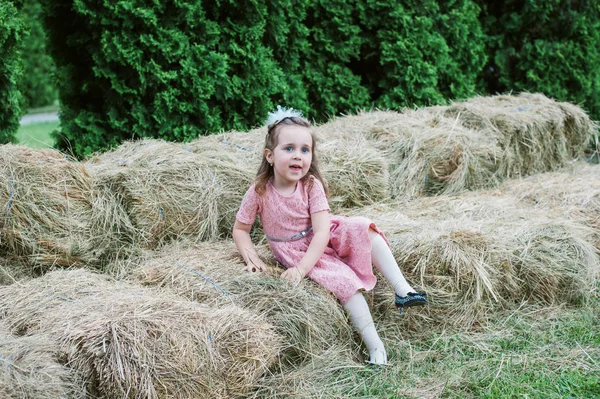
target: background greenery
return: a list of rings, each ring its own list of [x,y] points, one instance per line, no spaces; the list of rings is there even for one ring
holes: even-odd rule
[[[14,134],[19,125],[19,119],[22,113],[20,103],[22,96],[17,86],[21,73],[22,65],[18,48],[24,34],[24,25],[18,15],[17,5],[22,5],[4,1],[0,3],[0,143],[14,142]]]
[[[0,65],[0,78],[8,82],[0,87],[0,97],[5,105],[0,111],[0,142],[12,141],[23,104],[16,83],[29,107],[56,102],[57,86],[61,105],[61,132],[58,136],[58,147],[82,156],[117,145],[126,138],[149,137],[181,141],[224,130],[245,130],[262,124],[267,113],[280,103],[303,110],[307,116],[319,122],[336,115],[374,107],[395,109],[437,104],[481,94],[522,91],[541,92],[556,99],[580,104],[595,120],[600,119],[600,21],[600,5],[592,0],[507,1],[499,3],[487,0],[356,0],[340,1],[277,0],[272,2],[223,0],[206,4],[197,0],[154,2],[127,0],[100,3],[92,0],[27,0],[14,2],[21,10],[18,16],[10,2],[2,3],[3,55]],[[21,74],[20,59],[24,61],[25,74]]]

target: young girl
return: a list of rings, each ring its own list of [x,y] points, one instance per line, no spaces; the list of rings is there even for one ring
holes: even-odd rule
[[[373,289],[376,282],[372,267],[373,263],[395,289],[395,305],[400,308],[427,304],[425,292],[416,292],[406,280],[400,270],[382,233],[368,219],[357,217],[345,217],[330,215],[326,193],[316,157],[315,139],[309,122],[297,111],[278,107],[277,111],[270,114],[263,158],[255,182],[247,191],[238,212],[233,230],[233,239],[246,264],[245,271],[260,272],[266,270],[266,266],[257,255],[250,238],[250,230],[258,214],[263,228],[276,259],[288,269],[280,277],[296,284],[306,276],[335,294],[347,312],[353,325],[359,332],[370,354],[369,364],[387,364],[387,354],[383,343],[377,333],[367,304],[361,292]]]

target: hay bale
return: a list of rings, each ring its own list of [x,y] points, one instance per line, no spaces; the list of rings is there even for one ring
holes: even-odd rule
[[[351,141],[345,140],[337,140],[327,141],[318,147],[323,176],[327,183],[330,191],[329,203],[333,211],[342,208],[359,207],[389,200],[389,181],[388,164],[383,154],[376,150],[364,138],[358,137]]]
[[[497,137],[504,151],[503,158],[499,163],[499,175],[508,179],[557,169],[573,159],[581,159],[595,131],[595,125],[581,108],[568,103],[557,102],[540,94],[522,93],[516,96],[504,95],[485,97],[477,97],[449,106],[444,113],[445,116],[458,119],[462,125],[478,131],[482,134]]]
[[[42,331],[58,342],[70,366],[85,377],[90,391],[96,397],[111,398],[117,397],[148,398],[170,397],[182,398],[216,396],[221,397],[232,397],[245,394],[272,363],[280,347],[279,337],[273,332],[273,327],[262,318],[234,306],[209,307],[190,302],[174,295],[114,281],[107,276],[98,275],[82,270],[52,272],[23,284],[0,288],[0,309],[4,319],[13,331],[30,334]]]
[[[356,382],[346,376],[350,373],[355,373],[360,370],[364,369],[364,365],[356,361],[349,352],[347,348],[332,346],[320,355],[315,357],[312,361],[306,362],[283,373],[266,375],[259,383],[259,388],[248,397],[257,398],[295,398],[348,397],[349,392],[356,387]]]
[[[297,287],[279,278],[280,268],[272,267],[265,274],[249,274],[242,271],[243,264],[233,243],[202,243],[191,247],[175,245],[155,254],[150,254],[130,271],[130,276],[143,285],[156,286],[169,289],[184,297],[210,305],[232,302],[243,308],[265,316],[275,326],[277,333],[284,338],[285,345],[280,355],[283,364],[297,364],[320,354],[335,342],[352,343],[352,330],[341,307],[333,297],[315,284],[307,280]],[[269,259],[267,264],[274,265],[276,261]]]
[[[72,398],[86,398],[86,393],[79,386],[80,382],[74,373],[57,360],[60,351],[57,344],[45,335],[41,334],[25,337],[16,337],[11,335],[4,323],[0,322],[0,397],[7,399],[21,399],[32,398],[41,399]]]
[[[19,259],[0,258],[0,286],[4,285],[8,285],[32,278],[37,275],[35,268],[29,264]]]
[[[429,195],[446,195],[457,194],[465,191],[497,186],[498,182],[497,164],[502,152],[495,138],[479,134],[478,132],[462,127],[454,120],[433,115],[428,118],[417,119],[392,135],[391,143],[386,152],[390,160],[390,181],[392,198],[412,198]],[[417,112],[411,112],[403,116],[408,119]]]
[[[94,174],[97,179],[95,186],[96,190],[106,193],[116,192],[121,199],[120,206],[128,216],[135,230],[130,234],[136,237],[133,244],[154,248],[173,240],[186,238],[194,241],[215,239],[231,231],[232,210],[239,206],[240,180],[246,177],[246,171],[227,163],[232,158],[213,159],[196,154],[184,145],[153,140],[143,140],[125,143],[112,152],[105,153],[91,159],[86,165]]]
[[[489,310],[499,307],[511,307],[525,300],[541,301],[545,303],[574,303],[589,298],[600,278],[600,258],[593,244],[593,230],[579,222],[563,218],[558,214],[530,207],[509,196],[493,196],[486,194],[471,193],[457,197],[442,196],[411,201],[395,207],[391,205],[368,208],[354,214],[368,215],[386,234],[398,263],[413,284],[423,286],[431,295],[430,311],[414,315],[414,320],[432,321],[443,324],[472,324],[483,319]],[[376,286],[375,308],[386,314],[391,308],[393,294],[386,284]]]
[[[97,243],[90,221],[92,213],[91,190],[91,179],[85,167],[79,163],[70,160],[57,151],[48,149],[34,150],[22,146],[4,145],[0,147],[0,237],[0,255],[24,258],[31,264],[43,270],[47,270],[54,266],[80,266],[84,264],[97,264],[106,249]]]
[[[498,191],[504,195],[514,196],[521,201],[537,208],[559,211],[571,218],[584,220],[600,234],[600,165],[594,165],[581,162],[569,166],[559,171],[538,174],[523,179],[507,181],[499,187]]]

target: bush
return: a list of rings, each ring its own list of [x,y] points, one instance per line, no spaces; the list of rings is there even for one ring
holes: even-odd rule
[[[478,10],[471,0],[451,0],[440,7],[432,0],[423,3],[410,0],[400,2],[365,0],[318,2],[282,0],[265,4],[253,1],[235,2],[231,0],[203,4],[199,1],[170,1],[148,5],[140,0],[96,3],[90,0],[42,0],[52,43],[51,51],[58,66],[63,135],[58,138],[59,146],[81,156],[116,145],[125,139],[145,137],[182,141],[222,130],[244,130],[262,123],[267,113],[279,103],[302,109],[307,116],[320,122],[332,116],[374,106],[389,108],[439,103],[448,98],[467,97],[474,94],[477,74],[485,60],[482,35],[477,18]]]
[[[274,108],[274,99],[281,97],[286,89],[283,72],[274,61],[270,50],[262,42],[268,26],[270,8],[252,1],[228,1],[212,3],[206,6],[199,1],[169,1],[149,4],[141,0],[127,0],[112,2],[42,0],[51,37],[51,51],[58,66],[63,135],[59,139],[59,147],[71,149],[77,155],[82,156],[135,137],[152,137],[180,141],[193,139],[199,135],[226,129],[246,129],[262,122],[268,111]]]
[[[15,134],[19,126],[19,120],[22,114],[20,105],[21,97],[20,93],[17,88],[17,83],[22,72],[20,56],[18,49],[24,33],[23,23],[19,17],[17,8],[12,2],[4,1],[0,3],[0,144],[15,142]]]
[[[489,38],[488,48],[490,60],[486,73],[482,77],[490,92],[524,91],[539,92],[562,101],[566,101],[579,104],[596,120],[600,119],[600,71],[597,67],[600,61],[600,6],[596,0],[578,0],[520,1],[515,0],[496,2],[485,0],[478,0],[484,10],[481,17],[484,29]]]
[[[484,39],[477,18],[479,9],[471,0],[444,1],[442,7],[434,0],[419,1],[407,0],[400,2],[367,0],[361,6],[359,17],[365,39],[361,49],[360,61],[357,65],[363,80],[368,86],[372,101],[380,108],[395,108],[414,105],[421,106],[439,103],[452,98],[465,98],[475,93],[478,72],[485,63]]]
[[[54,78],[55,65],[53,59],[46,53],[46,35],[45,30],[42,24],[42,11],[39,0],[25,0],[24,5],[20,11],[20,15],[29,34],[25,36],[21,43],[21,53],[23,60],[23,73],[18,86],[25,100],[24,108],[31,107],[39,107],[53,104],[58,98],[58,92]]]

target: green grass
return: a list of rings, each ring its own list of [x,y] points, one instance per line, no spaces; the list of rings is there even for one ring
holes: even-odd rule
[[[24,125],[20,126],[16,135],[18,143],[32,148],[49,148],[54,146],[55,140],[50,135],[51,132],[59,127],[59,121],[54,122],[43,122]]]
[[[383,338],[387,343],[391,365],[378,370],[366,369],[360,372],[344,371],[335,377],[341,381],[353,380],[350,386],[354,386],[351,392],[337,392],[331,397],[376,398],[446,398],[459,399],[480,398],[491,399],[500,398],[541,399],[584,398],[589,399],[600,398],[600,301],[597,297],[590,304],[580,308],[526,306],[517,311],[495,314],[492,322],[473,331],[432,331],[416,332],[406,331],[386,332]]]

